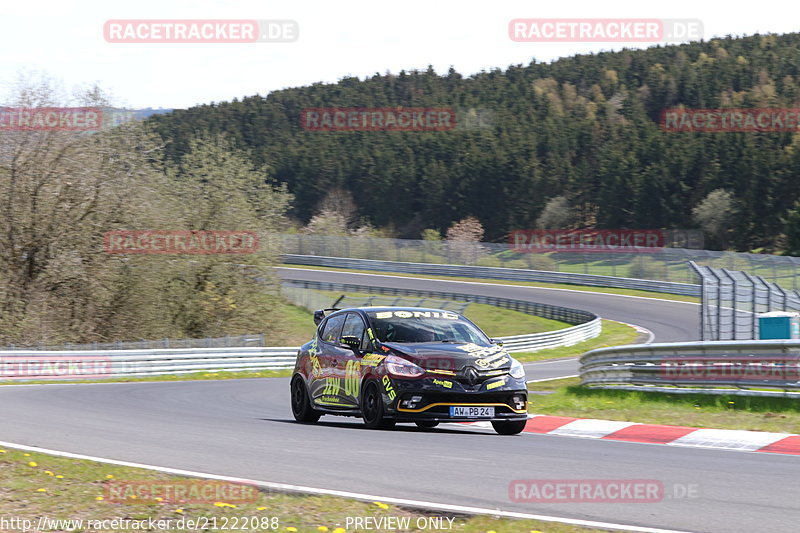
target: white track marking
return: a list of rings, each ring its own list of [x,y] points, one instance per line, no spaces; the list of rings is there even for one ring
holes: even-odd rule
[[[699,429],[666,444],[674,446],[707,447],[711,448],[750,451],[758,450],[792,435],[779,433],[771,433],[742,430]]]
[[[529,380],[525,382],[529,384],[532,383],[544,382],[569,378],[579,377],[579,375],[565,375],[567,376],[563,376],[548,378],[533,380]]]
[[[456,505],[366,494],[277,483],[171,468],[97,457],[0,441],[0,445],[6,447],[58,456],[99,462],[121,466],[146,469],[170,474],[247,484],[277,491],[336,496],[364,501],[378,501],[403,506],[465,514],[536,520],[562,523],[587,527],[643,533],[691,533],[684,531],[662,529],[551,516]]]
[[[552,430],[547,434],[570,437],[597,438],[601,438],[636,424],[633,422],[613,421],[592,419],[579,419]]]

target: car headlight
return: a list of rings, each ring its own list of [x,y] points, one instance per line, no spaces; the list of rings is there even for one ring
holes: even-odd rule
[[[509,371],[509,375],[513,378],[518,379],[525,379],[525,371],[521,363],[517,360],[512,358],[512,363]]]
[[[406,378],[414,378],[423,376],[426,372],[423,368],[413,363],[402,358],[390,355],[384,359],[384,364],[389,374],[395,377]]]

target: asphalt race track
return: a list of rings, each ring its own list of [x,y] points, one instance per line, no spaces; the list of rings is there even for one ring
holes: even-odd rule
[[[288,379],[279,379],[116,384],[0,386],[0,440],[114,459],[275,482],[435,502],[686,531],[710,532],[797,531],[800,523],[800,462],[793,456],[642,444],[530,434],[504,437],[479,429],[448,425],[427,431],[404,425],[393,431],[369,431],[354,419],[325,417],[316,425],[294,424],[289,406]],[[603,317],[638,324],[655,332],[657,342],[696,339],[697,305],[587,293],[461,283],[448,285],[451,290],[535,300],[595,311]],[[655,480],[663,484],[667,497],[656,503],[513,503],[509,498],[509,484],[516,479],[573,480],[586,479]],[[443,282],[315,271],[283,270],[292,277],[377,284],[440,288]],[[575,362],[528,365],[529,380],[576,373]],[[684,495],[688,489],[694,497],[671,497]]]

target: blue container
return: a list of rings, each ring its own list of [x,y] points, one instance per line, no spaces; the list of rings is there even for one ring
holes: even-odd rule
[[[779,312],[762,313],[758,316],[759,324],[759,339],[763,340],[774,339],[800,339],[800,317],[797,313]]]

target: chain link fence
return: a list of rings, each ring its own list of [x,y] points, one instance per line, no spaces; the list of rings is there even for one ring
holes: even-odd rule
[[[274,235],[283,254],[292,255],[306,255],[405,262],[513,268],[655,280],[694,284],[698,283],[697,275],[686,265],[690,260],[699,265],[732,270],[746,271],[752,275],[761,277],[786,289],[799,289],[800,258],[793,257],[667,247],[652,253],[597,252],[564,252],[532,253],[514,252],[507,243],[475,243],[340,236],[329,236],[294,234]]]
[[[701,339],[705,341],[718,340],[750,340],[759,338],[758,314],[774,311],[800,311],[800,291],[785,288],[760,276],[741,271],[737,271],[700,265],[690,261],[690,266],[697,274],[701,281],[701,303],[700,307]]]

